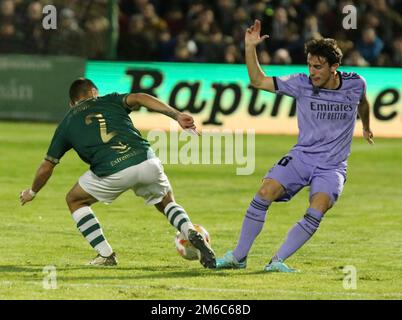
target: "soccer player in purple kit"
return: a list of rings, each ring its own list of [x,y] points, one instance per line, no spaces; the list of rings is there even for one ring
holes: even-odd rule
[[[307,242],[317,230],[324,215],[335,203],[342,192],[346,180],[347,160],[349,155],[357,113],[360,117],[363,125],[363,137],[373,145],[373,134],[370,128],[369,113],[369,106],[366,95],[366,81],[354,72],[348,73],[336,71],[342,60],[342,53],[334,39],[314,39],[305,44],[309,76],[301,73],[280,77],[266,76],[259,65],[256,53],[256,46],[270,36],[266,35],[260,36],[261,26],[260,21],[256,20],[253,26],[247,29],[245,36],[245,53],[247,67],[251,83],[254,87],[274,93],[287,95],[296,98],[299,133],[297,144],[267,173],[259,190],[252,200],[244,218],[240,235],[236,248],[216,260],[216,269],[240,269],[246,267],[248,254],[254,241],[263,228],[267,210],[273,201],[288,201],[305,186],[310,186],[310,204],[303,218],[290,229],[283,244],[264,268],[265,272],[296,272],[283,262]]]

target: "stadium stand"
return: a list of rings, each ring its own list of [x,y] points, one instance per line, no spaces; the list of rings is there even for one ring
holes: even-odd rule
[[[230,63],[244,63],[243,46],[244,32],[254,19],[260,19],[262,23],[262,33],[270,35],[270,39],[258,48],[261,63],[282,64],[304,64],[303,44],[306,40],[319,37],[329,37],[337,39],[344,54],[343,65],[374,66],[402,66],[402,0],[375,0],[353,1],[318,0],[314,1],[288,0],[143,0],[102,0],[74,1],[60,0],[46,1],[0,0],[0,53],[21,53],[83,56],[90,59],[105,60],[163,61]],[[41,26],[42,6],[51,3],[58,7],[58,29],[47,32]],[[357,9],[357,30],[346,30],[342,28],[342,8],[348,4],[353,4]],[[111,10],[116,5],[116,11]]]

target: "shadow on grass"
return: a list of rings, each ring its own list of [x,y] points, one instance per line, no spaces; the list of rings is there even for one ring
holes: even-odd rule
[[[186,268],[170,265],[166,265],[164,266],[144,266],[122,267],[106,267],[84,266],[64,266],[60,267],[56,266],[56,270],[58,274],[57,279],[61,281],[104,280],[124,280],[155,279],[184,278],[212,276],[224,277],[228,274],[217,270],[203,269],[200,265],[200,269]],[[25,279],[32,279],[32,274],[35,273],[42,275],[44,267],[43,265],[18,266],[19,265],[5,265],[0,267],[0,275],[6,273],[19,273],[18,277]],[[68,276],[60,274],[62,273],[67,273],[70,271],[79,271],[79,273],[85,273],[90,272],[90,275],[84,275]]]

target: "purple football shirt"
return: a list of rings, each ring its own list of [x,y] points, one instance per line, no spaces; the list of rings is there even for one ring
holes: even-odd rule
[[[299,132],[297,144],[293,147],[290,153],[294,153],[300,156],[303,162],[315,165],[322,168],[333,168],[346,167],[353,135],[357,113],[357,107],[366,90],[366,82],[362,77],[355,73],[338,72],[341,80],[338,88],[332,89],[317,88],[313,86],[308,76],[302,73],[279,77],[274,77],[275,88],[277,93],[286,95],[296,98],[296,103],[298,124]]]

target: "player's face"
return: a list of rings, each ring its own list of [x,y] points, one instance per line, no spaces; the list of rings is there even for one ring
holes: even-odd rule
[[[326,85],[331,78],[331,74],[336,70],[336,68],[330,67],[327,61],[324,57],[315,56],[315,55],[308,54],[307,59],[307,63],[309,70],[309,74],[313,85],[317,87],[322,87]]]

